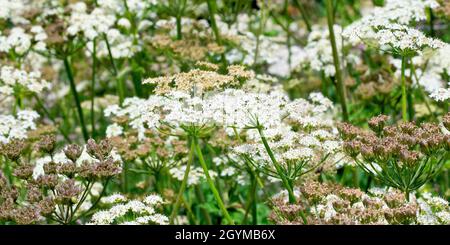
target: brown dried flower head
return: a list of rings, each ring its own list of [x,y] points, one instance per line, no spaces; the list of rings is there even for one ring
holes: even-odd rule
[[[80,156],[81,156],[82,152],[82,147],[79,147],[81,146],[74,144],[70,144],[72,145],[69,145],[64,148],[64,152],[67,158],[71,160],[71,161],[75,163]]]

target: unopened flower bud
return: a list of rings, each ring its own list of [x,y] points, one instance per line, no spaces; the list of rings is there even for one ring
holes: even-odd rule
[[[375,117],[374,117],[369,120],[368,124],[369,126],[374,132],[379,133],[382,131],[384,127],[387,120],[389,120],[389,117],[385,115],[380,115]]]
[[[43,135],[38,143],[37,148],[41,151],[50,154],[52,154],[55,148],[56,144],[56,136],[54,135]]]
[[[74,162],[79,158],[82,153],[82,148],[79,146],[75,144],[70,144],[72,145],[68,145],[64,150],[64,152],[67,158],[68,158]]]

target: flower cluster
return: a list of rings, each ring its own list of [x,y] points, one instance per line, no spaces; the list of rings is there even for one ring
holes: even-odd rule
[[[386,126],[389,116],[382,115],[369,119],[369,125],[372,131],[368,132],[349,124],[341,124],[339,128],[342,137],[345,141],[343,145],[344,151],[356,161],[364,170],[380,179],[386,185],[402,190],[408,197],[409,193],[421,187],[423,184],[440,171],[448,156],[449,150],[449,136],[442,133],[438,125],[430,123],[424,123],[419,126],[410,122],[404,122],[394,126]]]
[[[90,224],[99,225],[119,224],[126,225],[138,225],[149,224],[164,225],[168,224],[168,217],[157,212],[157,208],[164,203],[163,199],[157,194],[151,194],[147,196],[142,200],[129,200],[125,197],[119,194],[101,198],[101,203],[110,205],[109,209],[102,210],[95,213],[92,217]]]
[[[372,12],[365,16],[360,20],[353,23],[344,30],[343,36],[349,39],[350,42],[354,43],[374,41],[384,49],[386,48],[396,53],[408,56],[413,55],[418,52],[422,52],[426,48],[437,49],[444,46],[444,42],[425,36],[421,31],[408,27],[412,21],[420,21],[426,19],[425,8],[434,8],[438,6],[436,1],[421,0],[417,1],[413,0],[403,0],[399,1],[393,0],[387,1],[385,6],[379,8],[375,8]]]
[[[98,143],[91,139],[84,149],[77,145],[69,145],[60,153],[56,153],[56,138],[51,135],[43,135],[34,147],[39,153],[50,155],[37,160],[35,165],[28,163],[25,158],[29,147],[25,141],[13,141],[3,146],[0,153],[8,159],[10,164],[15,164],[14,177],[24,181],[25,185],[16,184],[2,175],[0,189],[3,198],[0,204],[2,208],[0,219],[13,221],[20,224],[29,224],[43,222],[46,218],[55,220],[62,224],[69,224],[76,221],[76,219],[84,215],[87,207],[81,205],[90,205],[86,201],[95,183],[110,179],[121,172],[120,162],[111,155],[112,148],[106,139]],[[27,194],[25,200],[18,199],[17,195],[21,191]]]
[[[5,144],[9,143],[12,139],[23,139],[27,138],[27,133],[28,131],[36,129],[36,125],[35,120],[39,118],[39,114],[34,111],[25,110],[17,112],[17,116],[7,115],[0,115],[0,143]]]
[[[18,96],[18,93],[28,92],[40,94],[44,90],[50,88],[50,84],[46,81],[41,78],[41,74],[38,72],[27,72],[23,70],[16,69],[10,66],[3,66],[0,71],[0,94],[6,96],[15,94],[14,95]]]
[[[142,82],[145,84],[152,84],[156,85],[155,94],[165,94],[175,90],[176,91],[190,92],[194,90],[196,94],[201,94],[210,90],[217,90],[223,87],[237,86],[244,79],[252,79],[255,75],[250,71],[246,71],[243,66],[235,65],[227,67],[228,74],[220,74],[215,71],[207,71],[199,69],[195,69],[188,72],[176,74],[172,76],[167,76],[147,79]],[[216,67],[212,66],[213,70]],[[204,63],[201,63],[204,67]]]
[[[427,192],[422,197],[408,201],[405,198],[398,190],[393,189],[371,188],[368,193],[361,192],[361,190],[329,184],[323,184],[316,182],[307,182],[299,187],[298,191],[305,199],[296,204],[287,204],[285,193],[273,198],[274,203],[273,212],[270,217],[279,224],[303,224],[298,214],[298,210],[302,209],[311,213],[309,224],[334,224],[345,225],[368,224],[376,225],[387,224],[450,224],[448,202],[438,197],[432,196]]]

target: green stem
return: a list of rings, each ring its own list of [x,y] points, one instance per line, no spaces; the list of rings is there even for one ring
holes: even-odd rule
[[[195,146],[193,142],[191,142],[191,147],[189,152],[188,161],[186,167],[184,176],[176,199],[175,204],[170,217],[170,224],[174,224],[173,223],[178,213],[178,210],[181,203],[183,194],[185,189],[186,188],[190,170],[194,157]]]
[[[198,137],[197,139],[194,135],[193,144],[194,142],[196,152],[200,163],[204,171],[205,176],[209,186],[223,214],[230,225],[234,225],[234,222],[228,212],[210,176],[208,168],[204,160],[203,155],[198,142]]]
[[[123,102],[125,97],[125,87],[123,83],[119,77],[118,76],[118,71],[113,58],[109,41],[106,35],[107,34],[103,34],[103,37],[107,47],[108,52],[108,56],[113,70],[113,74],[116,80],[117,91],[119,98],[119,102],[121,106]]]
[[[73,75],[69,61],[67,55],[64,59],[64,64],[68,79],[69,79],[70,85],[70,89],[74,98],[80,123],[81,124],[82,132],[85,140],[86,142],[89,138],[88,133],[84,119],[79,96],[76,87]]]
[[[198,185],[196,186],[195,187],[195,194],[199,202],[199,203],[204,204],[205,202],[205,198],[202,191],[200,186]],[[211,225],[212,223],[212,221],[207,209],[203,206],[201,207],[200,208],[200,212],[201,210],[203,216],[204,216],[206,223],[206,224]]]
[[[336,72],[335,74],[336,78],[337,86],[337,93],[339,96],[340,102],[342,109],[343,121],[348,121],[348,114],[345,94],[345,90],[340,67],[341,69],[338,53],[335,36],[334,30],[333,25],[334,27],[333,7],[332,0],[327,0],[327,6],[326,4],[327,14],[327,18],[330,40],[332,48],[333,59]]]
[[[434,23],[434,16],[433,11],[430,7],[426,8],[428,9],[429,15],[429,22],[430,32],[430,36],[433,37],[435,36]]]
[[[88,181],[86,185],[86,188],[81,196],[81,197],[76,206],[75,209],[72,210],[72,214],[76,214],[76,213],[81,206],[83,204],[94,184],[94,182]],[[74,217],[72,217],[68,220],[70,224],[71,221],[72,223],[72,218]]]
[[[404,56],[402,56],[401,71],[401,89],[402,95],[401,99],[402,107],[402,118],[404,122],[408,121],[408,111],[407,100],[406,81],[405,73],[406,65],[406,57]]]
[[[191,219],[194,224],[197,224],[197,220],[193,212],[192,211],[192,210],[189,203],[185,200],[183,196],[181,196],[181,200],[187,211],[188,215]]]
[[[253,225],[257,225],[257,184],[256,179],[253,175],[253,187],[251,191],[252,197],[253,195],[252,202],[252,223]]]
[[[218,45],[222,45],[222,41],[221,37],[215,18],[215,14],[217,10],[216,1],[214,0],[207,0],[207,4],[210,17],[211,26],[213,30],[216,40],[216,41]],[[227,64],[227,62],[224,53],[222,53],[221,56],[221,60],[223,64],[223,67],[226,68]]]
[[[298,0],[294,0],[294,3],[299,10],[307,28],[308,32],[311,32],[312,30],[311,24],[305,9],[303,5],[299,3],[299,1]]]
[[[257,182],[255,176],[250,171],[251,180],[251,184],[250,189],[248,192],[246,204],[244,217],[242,221],[242,224],[246,224],[247,222],[248,216],[250,209],[251,208],[255,209],[255,206],[253,205],[255,201],[256,193]],[[252,210],[252,218],[254,222],[255,220],[255,210]]]
[[[71,220],[70,224],[71,223],[77,220],[81,217],[85,217],[95,212],[95,208],[102,198],[106,192],[107,186],[111,178],[112,177],[108,177],[103,185],[102,191],[101,192],[95,201],[88,210],[85,211],[77,217]],[[72,214],[75,215],[75,210],[74,211],[73,209]]]
[[[181,16],[178,14],[177,13],[176,20],[177,35],[177,39],[180,40],[182,39],[182,31]]]
[[[91,137],[94,138],[95,136],[95,124],[94,105],[95,92],[96,74],[96,68],[97,64],[96,53],[96,39],[94,39],[93,42],[93,51],[92,55],[93,61],[92,70],[91,89],[91,131],[92,129]]]
[[[293,191],[292,186],[290,185],[288,180],[282,170],[282,168],[278,162],[277,161],[263,133],[261,126],[260,125],[257,129],[263,144],[271,160],[275,167],[278,174],[282,180],[282,182],[287,191],[288,191],[289,201],[292,204],[296,203],[296,198]]]

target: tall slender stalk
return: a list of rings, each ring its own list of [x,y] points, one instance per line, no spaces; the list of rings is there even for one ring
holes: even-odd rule
[[[198,185],[196,186],[195,187],[195,192],[196,198],[197,198],[199,203],[205,203],[205,198],[202,191],[200,186]],[[200,209],[201,212],[204,218],[205,218],[206,224],[211,225],[212,223],[212,221],[208,211],[204,206],[201,206]]]
[[[95,136],[95,123],[94,104],[95,93],[96,73],[97,60],[96,57],[96,38],[94,38],[93,43],[93,48],[92,57],[93,59],[91,84],[91,110],[90,114],[91,118],[91,128],[92,132],[91,133],[91,137],[94,138]]]
[[[119,97],[119,101],[120,105],[123,103],[125,96],[125,87],[123,82],[119,79],[118,75],[118,71],[112,55],[110,44],[106,34],[103,34],[103,37],[107,47],[108,52],[108,56],[112,67],[114,78],[115,76],[117,91]]]
[[[252,186],[251,195],[253,196],[252,199],[252,224],[255,225],[257,224],[257,200],[257,184],[256,177],[252,175]]]
[[[187,184],[188,179],[191,166],[194,158],[195,146],[193,141],[191,141],[191,145],[188,157],[188,161],[186,167],[184,176],[175,202],[175,205],[172,211],[170,218],[170,224],[173,224],[174,220],[177,215],[179,207],[181,203],[183,194]]]
[[[182,1],[181,3],[179,2],[177,2],[177,6],[174,6],[177,8],[176,19],[177,38],[179,40],[183,39],[182,38],[182,23],[181,19],[183,14],[184,8],[185,3],[186,5],[186,1]]]
[[[176,21],[177,35],[177,39],[180,40],[182,39],[182,28],[181,17],[178,13],[176,16]]]
[[[207,4],[210,17],[211,26],[213,30],[216,40],[216,41],[218,45],[222,45],[222,41],[221,37],[215,18],[215,14],[217,10],[216,1],[214,0],[207,0]],[[221,56],[221,60],[224,67],[224,69],[227,65],[227,62],[224,53],[222,53]]]
[[[121,174],[121,188],[123,193],[127,193],[128,191],[128,181],[129,167],[129,163],[127,161],[123,161],[123,166]]]
[[[405,56],[402,56],[401,71],[401,89],[402,97],[401,95],[402,111],[402,118],[404,122],[408,121],[408,112],[407,99],[406,82],[405,71],[406,67],[406,63],[407,61]]]
[[[329,33],[330,40],[332,48],[333,59],[336,72],[335,73],[337,92],[340,102],[342,109],[343,121],[348,121],[348,114],[346,102],[346,96],[345,89],[342,77],[341,68],[338,53],[335,36],[334,30],[333,25],[334,27],[334,19],[333,12],[334,12],[332,0],[327,0],[326,8],[327,12],[327,18]]]
[[[83,136],[86,142],[89,138],[89,137],[88,133],[84,119],[79,96],[76,87],[73,75],[69,61],[67,56],[65,57],[64,58],[64,64],[68,79],[70,84],[70,88],[72,95],[73,95],[77,110],[78,115],[82,130]]]
[[[252,209],[252,220],[254,225],[256,224],[255,221],[257,219],[256,214],[257,213],[255,199],[256,201],[256,195],[257,183],[256,178],[253,174],[252,172],[249,172],[251,179],[251,185],[249,190],[247,194],[247,197],[245,209],[245,213],[243,219],[241,223],[246,224],[247,222],[250,209]]]
[[[434,21],[435,17],[434,16],[433,11],[429,6],[427,9],[429,13],[429,24],[430,32],[430,36],[433,37],[435,36]]]
[[[298,0],[294,0],[294,3],[299,10],[307,28],[308,32],[311,32],[312,30],[311,24],[309,18],[303,5],[299,3],[299,1]]]
[[[211,190],[212,191],[217,203],[218,203],[219,207],[226,219],[230,225],[234,225],[234,221],[233,220],[229,214],[211,178],[209,174],[209,171],[205,161],[204,160],[202,152],[198,142],[198,137],[197,139],[194,135],[193,143],[195,146],[195,150],[197,154],[200,163],[204,171],[205,176],[208,184]]]

